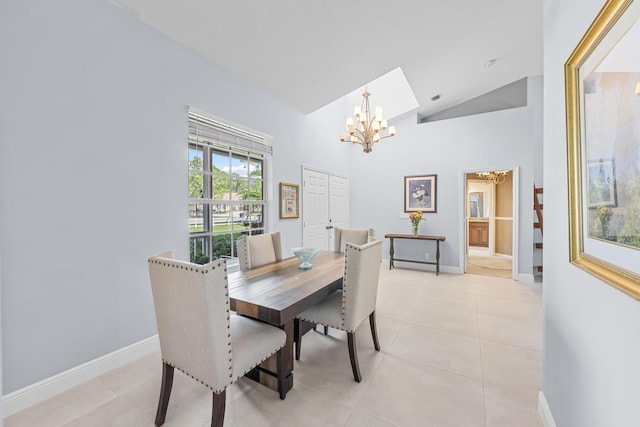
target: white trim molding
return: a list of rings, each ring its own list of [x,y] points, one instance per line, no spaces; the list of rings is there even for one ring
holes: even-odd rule
[[[395,267],[399,268],[424,271],[435,272],[436,270],[436,266],[432,265],[417,264],[395,260],[394,263]],[[535,289],[541,290],[542,286],[539,282],[535,282],[533,274],[518,273],[517,279],[513,279],[525,285],[531,286]],[[440,264],[440,273],[457,274],[465,274],[464,270],[462,266],[449,266]],[[389,264],[389,258],[382,258],[382,265],[388,268]]]
[[[97,377],[109,371],[122,366],[132,361],[160,349],[158,335],[148,338],[85,363],[3,396],[2,401],[4,412],[4,417],[7,417]]]
[[[556,427],[556,424],[554,420],[549,406],[544,395],[543,391],[539,391],[538,408],[538,412],[540,416],[542,422],[545,427]]]
[[[394,260],[394,268],[399,268],[404,269],[425,271],[432,272],[436,273],[436,266],[431,264],[419,264]],[[464,274],[464,271],[461,270],[459,266],[449,266],[440,264],[440,273],[457,274]],[[381,261],[382,266],[389,268],[389,259],[384,257]]]
[[[517,281],[518,281],[525,284],[534,284],[535,280],[535,278],[533,274],[519,273],[517,276]]]

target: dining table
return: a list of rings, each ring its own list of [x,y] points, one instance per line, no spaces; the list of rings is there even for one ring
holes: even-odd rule
[[[285,373],[283,389],[280,393],[281,400],[285,398],[287,393],[293,386],[294,354],[294,318],[307,309],[315,305],[342,287],[344,268],[344,253],[320,250],[311,261],[313,267],[309,269],[299,269],[301,262],[296,256],[248,270],[228,273],[230,308],[238,314],[262,321],[280,328],[286,332],[286,344],[279,364],[275,354],[244,376],[278,391],[277,374],[281,369]]]

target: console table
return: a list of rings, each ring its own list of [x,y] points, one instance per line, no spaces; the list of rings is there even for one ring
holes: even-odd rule
[[[390,256],[389,269],[394,268],[394,261],[398,261],[434,265],[436,266],[436,275],[439,275],[439,266],[440,252],[439,245],[441,241],[445,241],[445,236],[438,236],[420,235],[416,236],[412,234],[386,234],[384,237],[390,239]],[[424,240],[436,242],[436,262],[415,260],[394,258],[394,239]]]

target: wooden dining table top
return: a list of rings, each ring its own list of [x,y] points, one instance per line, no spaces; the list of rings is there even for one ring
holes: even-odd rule
[[[301,262],[298,258],[293,257],[248,270],[233,272],[228,275],[229,296],[231,309],[242,315],[258,319],[277,326],[281,326],[290,321],[297,315],[321,301],[336,290],[341,288],[344,271],[344,254],[340,252],[324,251],[319,251],[311,261],[313,265],[312,269],[305,270],[298,268]]]

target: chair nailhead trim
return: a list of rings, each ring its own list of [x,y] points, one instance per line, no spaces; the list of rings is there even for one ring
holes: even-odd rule
[[[183,369],[168,361],[163,358],[163,362],[182,372],[196,381],[202,384],[211,390],[216,393],[220,393],[222,391],[226,389],[226,385],[224,388],[217,390],[208,384]]]
[[[206,274],[213,271],[217,268],[223,268],[224,272],[227,273],[226,263],[226,259],[218,259],[216,265],[212,265],[210,270],[209,268],[204,269],[203,266],[197,265],[192,265],[186,266],[183,264],[174,263],[167,261],[161,261],[157,259],[150,258],[147,262],[175,268]],[[215,393],[219,393],[225,390],[226,386],[224,388],[217,390],[191,374],[169,362],[163,359],[163,362],[177,369],[204,385]],[[227,320],[228,340],[227,345],[229,349],[228,353],[231,354],[230,323],[230,307],[228,299],[228,281],[225,285],[227,301],[226,302]],[[232,360],[230,357],[229,362],[229,377],[233,378],[233,371]],[[225,281],[227,280],[227,276],[225,273]]]
[[[150,258],[148,261],[150,263],[176,268],[184,270],[192,271],[196,272],[200,270],[201,274],[207,274],[210,270],[206,269],[200,269],[203,267],[194,265],[186,266],[182,264],[173,263],[166,261],[162,261],[155,259]],[[218,267],[224,266],[226,272],[226,260],[221,261],[223,262],[218,262],[217,268]],[[211,271],[215,270],[216,266],[211,266],[211,270]]]
[[[279,347],[274,350],[268,355],[261,360],[261,361],[256,364],[252,366],[246,371],[242,373],[237,377],[236,377],[234,381],[235,381],[241,378],[248,372],[255,367],[259,365],[266,360],[272,356],[283,347]]]

